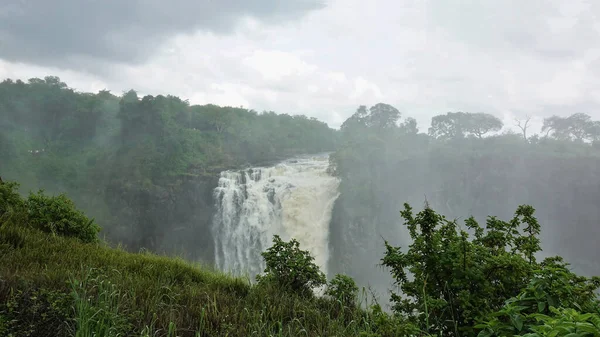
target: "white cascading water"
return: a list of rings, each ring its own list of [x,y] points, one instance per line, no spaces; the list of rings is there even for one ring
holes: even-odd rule
[[[333,206],[339,194],[338,190],[339,180],[327,173],[328,155],[318,155],[294,158],[274,166],[222,172],[217,187],[214,192],[216,211],[213,221],[213,235],[215,242],[215,256],[217,268],[235,275],[248,275],[253,282],[256,275],[263,272],[265,265],[261,253],[272,245],[273,235],[278,234],[285,242],[294,237],[300,244],[300,248],[309,251],[322,271],[327,274],[329,227]]]

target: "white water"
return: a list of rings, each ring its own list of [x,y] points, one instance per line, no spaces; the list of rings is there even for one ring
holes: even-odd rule
[[[256,275],[264,271],[264,262],[260,253],[271,246],[273,235],[278,234],[285,242],[294,237],[300,244],[300,249],[309,251],[322,271],[327,274],[329,227],[333,205],[339,195],[338,190],[339,180],[329,175],[326,171],[328,164],[328,155],[320,155],[294,158],[271,167],[222,172],[218,186],[214,192],[216,212],[213,222],[213,236],[215,240],[215,252],[216,264],[219,269],[237,275],[247,275],[254,281]]]

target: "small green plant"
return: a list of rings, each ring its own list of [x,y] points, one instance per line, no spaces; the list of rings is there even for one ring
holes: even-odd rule
[[[8,335],[8,323],[6,318],[1,314],[0,315],[0,337],[4,337]]]
[[[119,289],[112,283],[99,277],[91,279],[91,270],[84,275],[83,279],[79,280],[74,277],[70,277],[69,281],[71,288],[71,295],[74,301],[74,313],[75,318],[74,337],[92,337],[96,336],[109,337],[114,337],[121,336],[123,332],[128,330],[126,317],[120,311],[119,304],[121,300],[121,294]]]
[[[25,203],[28,210],[28,224],[33,227],[42,231],[58,235],[77,238],[84,242],[89,243],[97,242],[100,228],[94,221],[78,210],[70,199],[63,194],[51,197],[46,196],[41,189],[37,194],[31,193]]]
[[[266,263],[265,275],[257,275],[258,284],[275,284],[283,289],[304,295],[311,294],[312,289],[326,284],[326,277],[319,269],[310,253],[299,248],[299,242],[293,238],[288,242],[284,242],[278,235],[274,235],[272,247],[268,248],[265,252],[261,253]]]
[[[358,293],[358,288],[354,280],[350,277],[346,275],[338,274],[330,281],[325,294],[340,302],[344,306],[348,307],[352,307],[356,305],[356,301]]]

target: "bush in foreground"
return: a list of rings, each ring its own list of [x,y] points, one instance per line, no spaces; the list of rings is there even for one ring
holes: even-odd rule
[[[299,242],[293,238],[288,242],[284,242],[278,235],[274,235],[273,240],[273,245],[264,252],[262,254],[266,264],[265,274],[257,276],[259,284],[273,283],[284,289],[303,295],[311,295],[314,288],[322,286],[326,284],[326,276],[320,271],[318,266],[314,263],[314,259],[309,252],[299,248]]]
[[[537,287],[521,297],[529,299],[528,305],[540,309],[542,314],[550,314],[549,307],[578,308],[588,312],[598,309],[598,302],[595,292],[600,285],[600,279],[580,277],[570,272],[558,257],[549,258],[538,264],[534,255],[541,250],[539,236],[540,226],[534,216],[533,206],[520,205],[511,221],[503,221],[493,217],[488,217],[485,229],[472,218],[466,220],[465,225],[473,234],[473,239],[465,230],[459,230],[455,221],[450,221],[438,214],[427,205],[424,210],[414,215],[410,206],[405,203],[405,209],[401,212],[413,242],[406,252],[385,242],[387,250],[382,260],[383,265],[389,267],[396,282],[402,290],[402,294],[392,293],[393,310],[415,324],[422,330],[435,335],[454,336],[475,336],[482,327],[494,334],[495,321],[489,316],[506,314],[507,303],[524,289],[533,285]],[[520,322],[515,331],[508,335],[524,333]],[[477,324],[482,321],[490,322],[488,326]],[[509,319],[516,320],[515,316],[509,315]]]
[[[98,235],[100,227],[76,208],[73,202],[63,194],[51,197],[44,195],[42,190],[35,194],[31,193],[26,202],[26,206],[28,210],[28,224],[45,232],[68,237],[73,237],[77,238],[83,242],[89,243],[98,242]]]
[[[356,305],[358,293],[359,290],[354,280],[350,277],[346,275],[338,274],[329,282],[329,284],[325,294],[338,301],[344,306],[348,307],[352,307]]]
[[[41,190],[36,193],[30,193],[27,199],[23,199],[17,192],[19,184],[12,182],[3,183],[0,179],[0,224],[23,226],[28,226],[40,230],[44,232],[67,237],[74,237],[86,243],[98,242],[98,235],[100,228],[93,220],[88,218],[84,213],[77,209],[73,201],[63,194],[56,196],[48,196]]]

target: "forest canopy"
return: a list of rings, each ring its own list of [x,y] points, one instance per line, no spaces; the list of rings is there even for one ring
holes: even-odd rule
[[[133,89],[118,96],[105,89],[93,94],[78,92],[53,75],[24,81],[7,79],[0,83],[0,175],[5,178],[22,181],[22,193],[41,188],[53,193],[67,193],[105,228],[104,234],[114,242],[120,242],[134,250],[143,247],[155,250],[175,245],[190,251],[199,250],[188,246],[195,235],[204,237],[201,257],[211,258],[210,237],[206,233],[212,206],[210,199],[219,171],[244,166],[265,164],[296,155],[331,151],[335,148],[337,132],[314,118],[232,107],[222,107],[214,105],[192,105],[187,101],[173,95],[141,96]],[[164,235],[177,235],[169,246],[163,242],[171,239]]]

